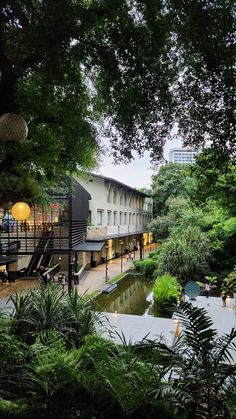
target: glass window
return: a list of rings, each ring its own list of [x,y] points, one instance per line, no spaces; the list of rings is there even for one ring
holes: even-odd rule
[[[129,223],[131,226],[132,222],[132,213],[129,213]]]
[[[111,225],[112,223],[112,212],[110,211],[107,212],[108,216],[108,225]]]
[[[116,204],[117,200],[117,191],[115,190],[113,190],[113,203]]]
[[[119,217],[119,224],[122,225],[123,223],[123,214],[124,213],[120,212]]]
[[[101,210],[97,210],[97,224],[98,226],[102,226],[103,220],[103,211]]]
[[[128,224],[127,223],[127,214],[125,211],[124,216],[124,225]]]
[[[117,225],[117,211],[114,211],[113,218],[113,225]]]

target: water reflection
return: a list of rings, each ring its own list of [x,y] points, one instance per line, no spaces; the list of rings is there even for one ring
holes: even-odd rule
[[[158,314],[154,312],[153,306],[153,302],[152,283],[147,281],[144,277],[129,275],[117,284],[118,285],[117,289],[110,294],[102,294],[95,298],[96,309],[100,310],[114,313],[140,315],[151,315],[158,316]]]

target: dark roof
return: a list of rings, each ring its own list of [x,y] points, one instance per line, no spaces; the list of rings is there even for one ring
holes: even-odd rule
[[[15,262],[19,259],[17,258],[16,258],[5,256],[0,256],[0,266],[10,263]]]
[[[108,177],[92,173],[90,173],[90,177],[91,176],[103,179],[107,181],[115,183],[120,186],[124,187],[128,190],[144,197],[149,197],[151,196],[147,194],[129,186],[115,179]]]
[[[105,243],[104,241],[96,242],[90,241],[86,241],[82,243],[81,243],[78,245],[72,250],[76,251],[87,252],[92,252],[101,251],[102,248]]]

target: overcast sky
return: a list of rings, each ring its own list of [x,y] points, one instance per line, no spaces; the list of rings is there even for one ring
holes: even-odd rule
[[[151,177],[153,173],[148,152],[146,152],[144,158],[137,158],[128,164],[115,165],[112,158],[107,156],[104,157],[100,168],[97,172],[102,175],[110,177],[120,181],[132,187],[138,188],[143,187],[150,187],[151,183]],[[164,158],[168,159],[169,150],[177,147],[181,147],[181,141],[179,140],[168,141],[164,149]]]

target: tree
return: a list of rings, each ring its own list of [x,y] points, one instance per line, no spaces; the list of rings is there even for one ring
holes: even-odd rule
[[[187,228],[173,233],[162,245],[160,250],[159,265],[158,269],[160,274],[169,273],[184,281],[189,280],[192,278],[196,278],[201,274],[203,274],[208,266],[208,262],[210,258],[212,245],[206,233],[201,232],[200,228],[188,226]]]
[[[170,196],[165,203],[167,213],[162,215],[155,218],[150,225],[150,229],[157,239],[163,240],[169,237],[173,230],[186,228],[186,226],[202,226],[202,221],[203,213],[202,209],[192,205],[192,204],[189,198],[188,199],[180,195],[174,198]]]
[[[42,186],[64,177],[65,173],[74,171],[79,166],[89,168],[95,164],[99,137],[96,123],[104,120],[105,130],[111,141],[115,158],[131,159],[133,148],[141,155],[146,148],[154,158],[161,159],[164,141],[170,136],[174,123],[178,123],[180,134],[184,134],[187,143],[198,147],[210,139],[215,147],[227,149],[234,146],[232,105],[233,97],[233,1],[195,1],[117,0],[58,0],[56,14],[54,0],[28,0],[23,3],[19,0],[3,0],[0,17],[1,24],[0,33],[0,115],[9,112],[21,112],[30,126],[29,138],[24,145],[0,146],[0,169],[6,184],[1,186],[1,202],[18,198],[16,192],[23,198],[41,196]]]
[[[188,196],[187,187],[186,188],[187,182],[188,174],[190,174],[190,165],[183,165],[171,163],[161,166],[157,174],[152,177],[152,190],[154,213],[154,217],[162,214],[166,214],[168,210],[168,198],[177,196],[186,197]]]
[[[236,214],[236,161],[235,156],[229,156],[224,153],[219,154],[210,149],[208,149],[197,156],[196,163],[192,168],[192,176],[196,179],[195,190],[192,197],[195,201],[205,202],[210,199],[216,200],[222,207],[234,215]]]

